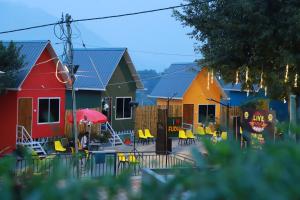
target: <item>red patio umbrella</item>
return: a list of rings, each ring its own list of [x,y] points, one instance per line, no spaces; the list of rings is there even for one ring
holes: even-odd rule
[[[76,111],[76,119],[77,123],[84,122],[82,123],[86,123],[89,122],[94,124],[95,123],[103,123],[107,122],[107,117],[105,115],[98,111],[90,109],[81,109]],[[70,115],[68,116],[68,120],[71,124],[73,121],[73,117],[71,112]]]

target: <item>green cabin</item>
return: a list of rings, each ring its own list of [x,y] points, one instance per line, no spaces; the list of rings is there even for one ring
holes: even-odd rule
[[[74,65],[80,65],[76,73],[76,80],[74,85],[76,92],[76,101],[77,109],[84,108],[92,108],[100,110],[107,116],[111,125],[115,131],[125,131],[134,129],[133,111],[129,103],[131,101],[135,101],[136,96],[135,95],[137,89],[143,89],[143,86],[130,57],[126,48],[106,48],[88,49],[74,49]],[[71,91],[67,91],[66,109],[72,109]]]

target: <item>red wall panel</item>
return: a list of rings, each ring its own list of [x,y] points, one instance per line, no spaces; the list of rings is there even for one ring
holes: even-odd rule
[[[5,148],[9,147],[9,149],[2,153],[6,153],[10,152],[15,149],[16,143],[16,132],[17,112],[17,100],[16,102],[17,97],[16,92],[10,91],[9,90],[6,94],[0,95],[0,151],[4,149]]]
[[[56,67],[56,63],[52,60],[48,62],[42,64],[38,64],[45,61],[48,61],[51,57],[48,51],[44,49],[44,51],[38,60],[37,63],[38,65],[34,66],[22,85],[21,90],[18,94],[18,98],[27,97],[32,97],[33,99],[32,134],[32,138],[50,137],[64,134],[64,130],[65,118],[64,120],[65,112],[65,96],[66,90],[64,84],[58,81],[55,75]],[[59,123],[47,124],[38,124],[38,98],[43,97],[60,97],[60,119]]]

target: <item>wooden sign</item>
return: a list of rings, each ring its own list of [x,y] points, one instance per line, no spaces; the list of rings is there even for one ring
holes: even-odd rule
[[[167,129],[169,136],[178,136],[179,131],[182,127],[182,117],[169,117],[167,123]]]

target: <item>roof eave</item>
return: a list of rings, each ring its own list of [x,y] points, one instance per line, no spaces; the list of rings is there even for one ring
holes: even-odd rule
[[[166,99],[169,99],[170,97],[159,96],[147,95],[147,97],[152,98]],[[173,97],[172,100],[181,100],[184,98],[180,97]]]

